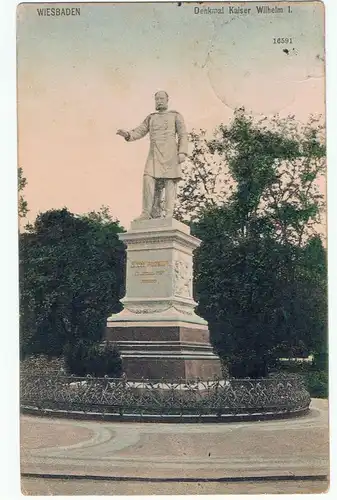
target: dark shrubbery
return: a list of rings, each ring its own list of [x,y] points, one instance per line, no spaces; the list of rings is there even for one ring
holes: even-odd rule
[[[239,356],[233,356],[227,360],[228,371],[231,376],[235,378],[263,378],[267,376],[268,372],[268,366],[264,359],[260,359],[253,355],[251,357],[248,352],[244,358]]]
[[[328,366],[326,356],[315,356],[313,364],[297,361],[288,361],[282,362],[278,368],[281,371],[285,373],[298,374],[303,377],[306,387],[312,398],[328,398],[328,387],[329,383]],[[321,361],[323,357],[325,361]]]
[[[28,355],[42,354],[52,357],[62,357],[67,344],[76,345],[82,338],[92,343],[99,342],[103,338],[107,316],[122,309],[119,299],[123,294],[125,249],[123,243],[117,237],[124,229],[103,209],[99,212],[80,216],[71,213],[66,209],[48,211],[38,215],[33,225],[20,235],[20,343],[22,360]]]
[[[307,389],[309,392],[311,397],[316,398],[328,398],[328,371],[313,371],[305,373],[305,382]]]
[[[82,377],[87,375],[91,375],[97,377],[102,377],[106,376],[119,378],[122,374],[122,360],[116,346],[108,342],[103,345],[99,343],[91,343],[81,340],[76,345],[68,345],[65,350],[65,364],[68,372],[75,375]]]

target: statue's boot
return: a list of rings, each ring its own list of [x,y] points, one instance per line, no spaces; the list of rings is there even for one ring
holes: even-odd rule
[[[152,217],[149,216],[149,214],[141,212],[140,216],[139,216],[134,219],[134,221],[138,221],[151,219]]]

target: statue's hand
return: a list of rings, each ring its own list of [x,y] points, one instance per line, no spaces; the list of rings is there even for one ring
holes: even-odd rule
[[[125,138],[128,137],[129,133],[126,131],[122,129],[118,129],[116,133],[116,134],[121,136]]]
[[[179,152],[178,157],[179,164],[184,162],[186,158],[186,155],[184,153],[180,153]]]

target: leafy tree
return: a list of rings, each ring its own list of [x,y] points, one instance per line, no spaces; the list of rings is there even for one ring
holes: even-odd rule
[[[217,208],[206,214],[194,227],[194,233],[204,241],[196,253],[195,266],[195,283],[196,293],[199,304],[198,311],[209,323],[212,341],[220,356],[229,366],[230,372],[235,376],[266,376],[268,372],[275,364],[278,357],[289,357],[305,355],[311,352],[319,352],[326,336],[326,283],[325,252],[319,238],[310,240],[304,247],[296,247],[290,244],[286,245],[266,237],[246,236],[244,241],[237,242],[237,223],[225,208]],[[322,268],[314,267],[308,255],[316,244],[320,249],[321,253],[319,257]]]
[[[25,218],[29,210],[28,209],[28,205],[22,194],[21,194],[27,184],[27,180],[23,175],[23,170],[20,166],[18,169],[18,212],[19,218]]]
[[[199,305],[199,313],[209,321],[213,341],[220,355],[229,363],[232,374],[236,376],[265,376],[279,354],[288,355],[322,349],[322,339],[326,337],[326,255],[318,231],[323,204],[323,198],[317,184],[318,178],[324,174],[325,162],[324,132],[319,120],[311,118],[306,125],[297,124],[292,116],[285,120],[275,117],[270,121],[264,119],[257,121],[240,109],[236,111],[232,122],[228,126],[220,125],[212,140],[206,140],[204,132],[194,143],[202,142],[202,148],[193,149],[200,161],[193,160],[195,169],[192,177],[187,177],[180,193],[179,217],[184,220],[192,219],[192,232],[204,241],[196,254],[195,270],[195,287]],[[206,197],[196,188],[209,173],[211,186],[217,180],[219,171],[231,175],[226,185],[232,188],[212,199]],[[207,158],[216,154],[216,167]],[[184,212],[186,206],[193,217]],[[204,196],[203,209],[200,199]]]
[[[233,187],[229,173],[227,164],[216,151],[211,150],[210,144],[205,130],[200,130],[199,132],[193,131],[189,134],[189,141],[192,147],[192,152],[190,156],[182,165],[184,181],[179,184],[178,191],[178,198],[174,216],[179,220],[187,222],[191,222],[198,219],[200,215],[204,210],[223,205],[224,201],[228,199]]]
[[[74,345],[82,339],[90,342],[99,341],[102,337],[108,315],[121,309],[119,301],[124,280],[124,248],[117,235],[124,230],[105,210],[80,216],[72,214],[66,209],[48,211],[39,215],[32,226],[24,233],[20,235],[20,300],[21,346],[22,355],[31,354],[47,354],[51,356],[58,356],[64,353],[65,346]]]
[[[320,216],[323,205],[323,196],[317,185],[318,178],[325,173],[326,160],[325,156],[324,129],[319,118],[311,117],[306,125],[297,123],[292,115],[283,120],[277,116],[268,122],[265,118],[256,123],[252,117],[245,114],[244,109],[238,109],[230,126],[220,126],[217,138],[209,143],[210,149],[222,155],[227,163],[232,177],[238,186],[231,197],[241,218],[242,234],[248,229],[250,221],[255,218],[266,222],[273,227],[275,237],[284,243],[291,242],[300,246],[307,237],[317,233],[317,225],[321,222]]]
[[[68,371],[74,375],[83,376],[89,375],[97,377],[102,377],[106,376],[113,377],[120,377],[122,374],[122,361],[119,353],[116,347],[107,341],[103,346],[99,342],[94,343],[81,339],[74,345],[68,344],[65,349],[65,363]]]
[[[192,153],[188,161],[183,164],[184,172],[184,179],[179,189],[178,202],[175,216],[186,221],[196,221],[205,210],[228,203],[236,207],[237,212],[241,219],[241,235],[245,234],[252,219],[265,224],[278,240],[301,245],[307,237],[317,233],[324,205],[323,196],[317,182],[325,173],[326,158],[325,153],[324,130],[320,117],[311,117],[306,125],[296,122],[292,115],[283,120],[277,116],[268,121],[266,117],[256,121],[241,108],[235,111],[233,119],[229,126],[221,125],[217,128],[212,139],[207,139],[205,130],[191,133]]]

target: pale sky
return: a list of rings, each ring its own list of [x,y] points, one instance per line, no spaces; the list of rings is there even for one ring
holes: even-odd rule
[[[211,131],[221,123],[228,123],[236,106],[244,106],[257,115],[279,113],[283,116],[293,113],[298,120],[305,121],[310,114],[325,114],[324,85],[324,12],[322,3],[299,3],[292,4],[291,14],[282,2],[268,4],[283,7],[284,12],[277,14],[257,14],[255,3],[246,4],[252,11],[246,15],[230,14],[226,2],[223,14],[194,14],[195,7],[204,8],[211,4],[119,4],[59,4],[54,7],[80,7],[80,16],[58,17],[37,16],[42,4],[21,5],[18,9],[18,112],[19,162],[28,181],[25,194],[30,210],[28,220],[34,220],[37,212],[65,206],[75,213],[84,213],[108,204],[112,214],[126,226],[140,213],[142,176],[148,149],[148,138],[129,144],[115,134],[118,128],[130,129],[136,126],[154,109],[153,94],[161,88],[170,94],[170,108],[179,111],[184,117],[188,130],[202,128]],[[291,37],[293,43],[286,45],[273,44],[273,37]]]

